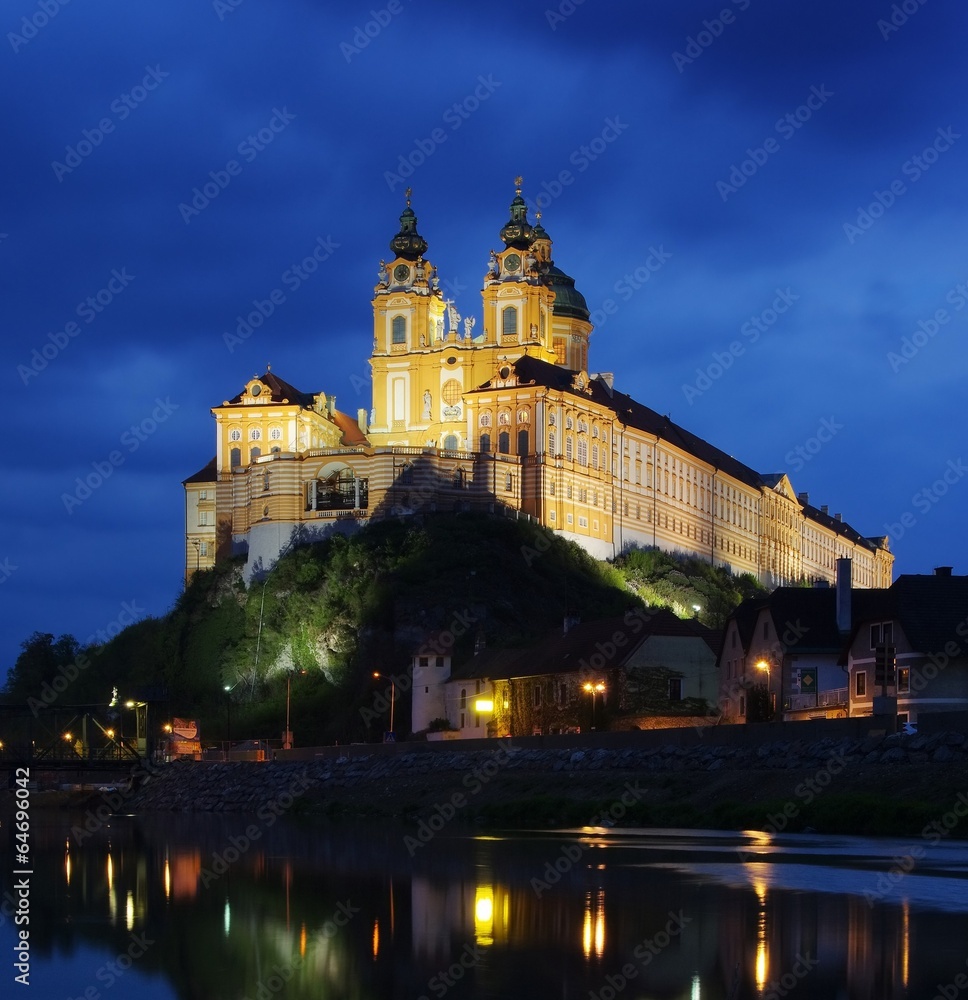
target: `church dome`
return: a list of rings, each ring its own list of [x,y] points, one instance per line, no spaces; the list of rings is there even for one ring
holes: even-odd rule
[[[555,298],[553,309],[554,315],[589,321],[590,315],[584,296],[576,288],[574,279],[563,272],[556,266],[552,265],[549,269],[546,276],[547,283],[555,293]]]
[[[400,217],[401,228],[397,235],[390,241],[390,248],[396,256],[412,261],[416,260],[424,254],[427,249],[428,244],[416,230],[417,220],[415,214],[410,206],[410,194],[408,188],[407,197],[407,205]]]
[[[510,205],[510,219],[502,228],[499,235],[507,248],[515,248],[521,250],[529,249],[534,238],[534,230],[527,218],[527,205],[521,195],[521,186],[522,180],[519,176],[515,181],[516,185],[516,194]]]

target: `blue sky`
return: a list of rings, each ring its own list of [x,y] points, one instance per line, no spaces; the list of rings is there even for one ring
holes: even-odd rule
[[[305,0],[169,0],[163,5],[9,0],[0,16],[3,144],[0,260],[4,282],[3,385],[11,431],[0,543],[0,672],[34,629],[86,637],[142,614],[163,615],[182,586],[183,480],[215,451],[210,406],[232,396],[266,365],[304,390],[334,392],[341,410],[369,406],[370,297],[409,186],[429,255],[462,315],[479,315],[481,280],[520,173],[530,205],[540,205],[558,265],[574,277],[597,321],[589,367],[616,373],[616,385],[762,472],[787,471],[795,487],[869,535],[892,533],[898,573],[967,566],[963,380],[968,290],[965,198],[968,116],[964,106],[966,12],[957,5],[877,2],[597,2],[349,5]],[[286,298],[251,336],[235,342],[236,320],[277,288]],[[321,241],[332,251],[315,272],[295,281],[291,272]],[[104,481],[88,495],[77,484],[94,472]]]

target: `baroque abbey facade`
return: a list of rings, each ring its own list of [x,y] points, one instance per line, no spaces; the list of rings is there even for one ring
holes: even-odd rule
[[[462,320],[444,296],[408,198],[388,261],[381,261],[373,305],[372,408],[350,416],[336,409],[334,395],[299,390],[272,371],[248,380],[239,394],[212,408],[216,427],[216,458],[186,481],[186,577],[232,554],[247,553],[246,580],[266,572],[288,546],[355,529],[372,519],[441,511],[489,511],[524,516],[579,544],[597,558],[611,558],[633,545],[689,553],[752,575],[770,587],[807,580],[835,580],[837,558],[851,557],[855,587],[887,587],[891,584],[893,557],[886,537],[866,537],[795,491],[786,473],[758,473],[615,388],[612,374],[589,372],[590,313],[573,280],[553,263],[551,238],[538,220],[529,222],[519,183],[507,223],[499,230],[503,248],[491,253],[482,288],[482,315]]]

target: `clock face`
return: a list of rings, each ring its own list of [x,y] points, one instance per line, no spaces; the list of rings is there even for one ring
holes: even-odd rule
[[[394,270],[394,277],[399,282],[403,282],[407,281],[410,275],[410,271],[409,267],[403,264],[398,264]]]
[[[252,396],[257,396],[261,394],[262,388],[261,384],[256,384],[251,387],[250,392]]]
[[[505,259],[505,267],[508,272],[515,272],[520,268],[521,262],[520,256],[516,254],[509,254]]]

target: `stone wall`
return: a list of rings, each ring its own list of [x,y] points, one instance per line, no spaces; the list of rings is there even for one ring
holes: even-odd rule
[[[478,775],[481,783],[510,772],[535,776],[608,771],[646,778],[663,772],[696,771],[819,770],[836,760],[849,769],[875,764],[897,766],[968,761],[968,736],[958,732],[940,732],[935,734],[774,739],[755,745],[731,745],[706,741],[689,746],[672,744],[583,747],[526,747],[509,740],[477,741],[476,748],[455,747],[453,743],[398,745],[392,753],[381,747],[332,748],[333,755],[259,763],[211,763],[180,761],[157,771],[132,798],[133,810],[217,811],[250,813],[286,811],[302,796],[317,804],[334,795],[346,800],[357,793],[384,804],[388,816],[405,812],[409,793],[417,783],[424,792],[445,796],[467,784],[467,775]]]

